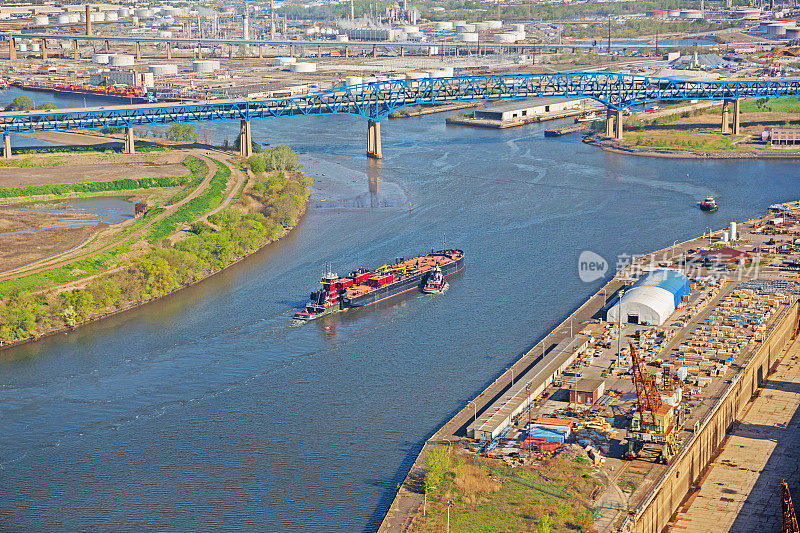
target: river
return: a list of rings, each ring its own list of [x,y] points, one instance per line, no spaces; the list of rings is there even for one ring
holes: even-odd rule
[[[316,182],[308,215],[288,237],[196,287],[101,323],[0,353],[0,523],[8,530],[165,530],[368,531],[375,530],[421,445],[437,428],[601,285],[579,281],[576,260],[583,249],[598,252],[615,268],[618,255],[647,252],[763,212],[770,203],[798,198],[798,167],[792,162],[668,160],[610,154],[583,144],[578,136],[546,139],[540,124],[499,131],[446,126],[442,115],[383,122],[383,161],[374,163],[365,158],[366,120],[349,117],[295,118],[253,123],[253,137],[260,142],[285,143],[299,151],[306,169]],[[372,266],[441,246],[444,236],[448,245],[466,250],[466,267],[443,296],[413,295],[295,327],[289,317],[315,287],[326,261],[341,273],[358,266]],[[694,202],[709,194],[716,196],[721,208],[711,215],[698,210]],[[214,125],[215,136],[234,138],[239,124]]]

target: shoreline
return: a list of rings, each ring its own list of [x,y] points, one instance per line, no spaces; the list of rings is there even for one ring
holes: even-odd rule
[[[182,284],[169,292],[150,299],[137,301],[119,305],[112,310],[93,316],[85,321],[77,323],[73,326],[65,325],[49,329],[39,334],[7,343],[0,343],[0,357],[2,357],[2,352],[7,349],[38,341],[51,336],[62,333],[67,333],[105,319],[137,308],[173,295],[186,288],[195,286],[203,282],[248,258],[271,244],[276,243],[291,233],[300,223],[306,215],[310,201],[310,194],[309,198],[302,207],[297,217],[296,223],[290,227],[284,227],[276,238],[265,242],[257,248],[247,253],[237,257],[220,269],[213,270],[201,278],[190,283]]]
[[[769,160],[800,160],[800,152],[786,153],[765,153],[750,151],[717,151],[697,152],[675,149],[639,148],[625,145],[614,139],[608,138],[596,133],[591,133],[582,138],[584,143],[601,149],[608,152],[627,155],[672,159],[752,160],[762,159]]]

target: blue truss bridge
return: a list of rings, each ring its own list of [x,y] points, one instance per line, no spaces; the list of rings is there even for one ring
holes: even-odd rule
[[[575,72],[566,73],[492,75],[390,80],[343,87],[286,98],[159,104],[150,104],[10,113],[0,113],[0,132],[3,136],[4,155],[10,155],[10,135],[22,133],[83,130],[109,128],[126,128],[126,151],[133,152],[133,128],[137,126],[165,125],[233,120],[241,120],[242,155],[250,155],[250,120],[323,115],[353,115],[368,119],[368,156],[381,157],[379,121],[395,110],[409,106],[461,102],[552,97],[582,97],[594,99],[608,107],[607,135],[622,137],[621,111],[633,105],[654,101],[723,100],[723,117],[727,117],[728,104],[733,104],[733,133],[739,133],[739,101],[744,98],[800,96],[800,80],[716,81],[688,81],[628,74]]]

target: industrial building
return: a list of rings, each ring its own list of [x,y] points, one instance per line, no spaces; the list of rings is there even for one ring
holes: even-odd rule
[[[472,423],[467,427],[467,436],[482,441],[490,441],[501,435],[512,426],[514,418],[527,410],[533,402],[555,378],[573,363],[577,356],[583,353],[589,345],[589,337],[584,335],[579,335],[571,337],[567,337],[552,349],[550,353],[536,363],[526,374],[522,376],[496,401],[490,406]]]
[[[480,119],[503,121],[516,121],[523,120],[530,117],[541,116],[551,113],[556,113],[574,110],[581,110],[583,105],[584,99],[580,98],[564,98],[557,97],[553,98],[543,98],[532,101],[517,101],[485,109],[475,110],[473,118]]]
[[[570,391],[570,402],[587,405],[593,405],[605,392],[605,380],[599,379],[580,379],[577,383]]]
[[[694,255],[688,258],[687,262],[700,265],[707,267],[714,267],[725,266],[736,263],[742,263],[747,261],[751,257],[748,253],[731,248],[722,248],[713,250],[701,250]]]
[[[677,271],[669,269],[658,269],[644,275],[613,304],[607,311],[607,321],[612,322],[622,321],[629,323],[657,325],[662,325],[691,291],[691,286],[689,278]]]

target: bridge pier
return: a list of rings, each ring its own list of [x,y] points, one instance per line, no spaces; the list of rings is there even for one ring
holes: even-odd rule
[[[107,40],[105,40],[104,45],[104,51],[105,53],[109,53],[110,52],[110,48],[109,41]]]
[[[722,109],[722,119],[721,130],[722,134],[728,134],[729,132],[730,119],[729,114],[729,101],[724,99]]]
[[[42,60],[47,62],[48,56],[47,43],[46,39],[42,39],[41,42],[41,52]]]
[[[15,39],[13,36],[9,36],[9,60],[13,61],[17,59],[17,56]]]
[[[170,60],[172,59],[172,51],[171,44],[172,43],[168,42],[166,44],[166,51],[167,59]]]
[[[606,128],[606,136],[615,138],[620,140],[623,136],[623,132],[622,111],[609,108],[607,111]]]
[[[374,120],[368,119],[367,140],[367,157],[375,159],[382,159],[381,137],[380,130],[380,123]]]
[[[134,138],[134,132],[133,127],[125,127],[124,134],[124,154],[131,154],[135,153]]]
[[[87,4],[85,7],[85,32],[86,36],[92,36],[92,31],[91,10],[91,6]]]
[[[259,59],[263,59],[263,47],[264,46],[260,45],[258,47],[258,55]]]
[[[141,51],[140,42],[136,40],[135,47],[135,59],[138,61],[142,60],[141,59]]]
[[[733,135],[740,135],[740,100],[736,98],[733,102]]]
[[[79,51],[78,46],[78,40],[74,38],[73,42],[74,58],[76,60],[80,59]]]
[[[2,158],[6,159],[10,158],[12,154],[11,143],[11,135],[3,135],[3,143]]]
[[[252,144],[251,125],[249,120],[242,120],[241,123],[239,145],[240,155],[243,157],[248,158],[253,155],[252,148]]]
[[[735,99],[729,100],[727,99],[723,101],[722,112],[722,127],[721,129],[723,134],[727,134],[740,135],[740,99]],[[730,104],[733,103],[733,114],[730,113]]]
[[[201,47],[202,45],[200,41],[198,41],[197,46],[197,48],[196,59],[201,60],[202,58],[202,49]]]

